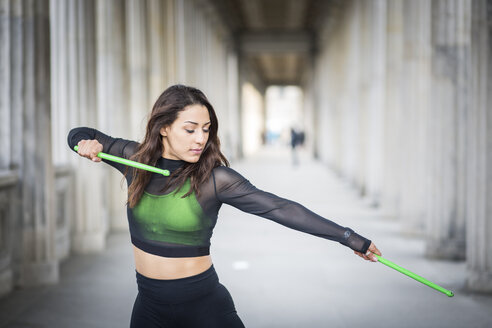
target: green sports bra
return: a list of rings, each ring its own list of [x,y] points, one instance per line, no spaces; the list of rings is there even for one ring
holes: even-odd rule
[[[154,195],[145,191],[137,205],[133,210],[133,214],[135,225],[142,237],[149,240],[187,245],[193,246],[207,244],[207,231],[212,227],[212,220],[207,218],[198,202],[194,193],[185,198],[181,198],[190,189],[190,180],[188,179],[180,190],[163,195]]]

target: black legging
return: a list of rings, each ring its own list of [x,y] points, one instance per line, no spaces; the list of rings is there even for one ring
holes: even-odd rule
[[[138,294],[135,301],[132,314],[130,328],[178,327],[182,328],[191,327],[196,328],[203,327],[218,328],[225,327],[230,328],[245,327],[237,314],[231,295],[225,287],[219,283],[218,277],[212,265],[208,270],[197,275],[180,279],[166,280],[152,279],[137,273]]]

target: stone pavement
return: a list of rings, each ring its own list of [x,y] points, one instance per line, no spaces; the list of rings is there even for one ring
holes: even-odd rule
[[[254,328],[297,327],[492,327],[492,295],[469,294],[464,287],[466,266],[463,262],[434,261],[423,258],[424,240],[402,235],[397,218],[366,206],[346,184],[322,165],[303,156],[299,167],[292,168],[287,150],[269,148],[247,160],[231,165],[260,188],[297,201],[323,216],[349,227],[372,239],[387,258],[420,275],[455,292],[455,297],[450,298],[378,263],[370,263],[362,260],[342,245],[288,229],[273,222],[241,212],[229,206],[223,205],[212,241],[212,257],[221,281],[232,294],[239,314],[246,326]],[[127,327],[136,291],[133,262],[128,232],[109,235],[107,249],[99,254],[73,256],[62,264],[60,284],[16,291],[0,301],[0,327],[16,328],[25,327]]]

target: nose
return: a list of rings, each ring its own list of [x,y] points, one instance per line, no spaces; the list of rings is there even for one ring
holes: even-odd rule
[[[195,138],[196,143],[201,145],[205,142],[206,138],[206,136],[204,132],[202,131],[200,131],[196,133],[196,140]]]

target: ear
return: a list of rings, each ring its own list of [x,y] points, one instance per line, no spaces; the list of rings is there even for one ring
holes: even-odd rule
[[[166,127],[162,127],[160,130],[160,132],[161,136],[166,137],[167,137],[167,131]]]

